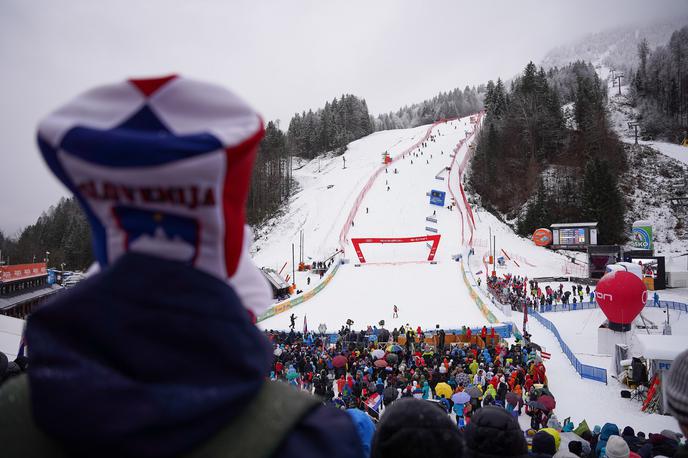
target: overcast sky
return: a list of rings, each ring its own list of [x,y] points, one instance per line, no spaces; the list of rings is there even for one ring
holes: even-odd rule
[[[284,129],[294,112],[318,107],[344,92],[364,96],[372,113],[377,114],[431,97],[439,91],[482,83],[498,77],[510,78],[530,60],[539,62],[549,49],[594,32],[622,25],[647,22],[688,13],[687,0],[544,1],[405,1],[247,0],[0,0],[0,228],[12,236],[67,192],[47,170],[35,146],[35,126],[41,117],[91,86],[129,77],[179,73],[220,83],[239,93],[267,119],[281,119]]]

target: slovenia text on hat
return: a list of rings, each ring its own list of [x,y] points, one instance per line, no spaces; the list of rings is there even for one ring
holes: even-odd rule
[[[249,231],[245,231],[245,205],[257,147],[263,135],[263,125],[259,115],[234,94],[218,86],[178,76],[168,76],[163,78],[131,80],[95,88],[79,96],[41,121],[38,131],[38,142],[42,153],[51,170],[75,195],[84,209],[92,229],[95,256],[100,266],[106,266],[127,252],[138,252],[186,263],[232,284],[247,308],[256,316],[266,307],[269,301],[267,286],[248,256]]]

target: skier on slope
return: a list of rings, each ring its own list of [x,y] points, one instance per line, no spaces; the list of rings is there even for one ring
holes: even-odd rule
[[[393,307],[393,318],[398,318],[398,308],[396,304]]]
[[[294,330],[295,328],[295,324],[296,316],[292,313],[290,317],[290,329]]]

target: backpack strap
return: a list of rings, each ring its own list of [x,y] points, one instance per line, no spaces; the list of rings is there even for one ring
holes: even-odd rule
[[[290,432],[303,417],[320,404],[318,398],[296,390],[281,382],[264,382],[256,398],[228,425],[191,453],[183,455],[187,458],[227,458],[242,457],[267,458],[272,456]],[[3,456],[29,458],[59,458],[69,456],[64,447],[36,426],[33,418],[28,380],[26,373],[7,381],[0,388],[0,448]]]
[[[296,426],[306,414],[321,404],[320,400],[314,396],[298,391],[282,382],[265,382],[256,399],[235,419],[202,446],[190,454],[185,458],[241,458],[245,457],[262,458],[267,458],[273,455],[292,429]]]
[[[57,442],[37,427],[33,419],[27,374],[21,374],[6,381],[0,388],[0,448],[3,456],[14,457],[39,458],[43,457],[50,458],[64,457],[68,456]]]

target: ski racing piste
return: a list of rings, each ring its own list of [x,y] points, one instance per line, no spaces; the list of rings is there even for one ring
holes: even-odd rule
[[[334,261],[320,282],[312,289],[296,296],[296,297],[285,300],[274,305],[257,317],[257,322],[260,322],[291,309],[312,298],[320,292],[331,282],[338,270],[341,264],[345,262],[345,248],[348,241],[347,236],[350,228],[363,200],[377,178],[387,167],[419,147],[430,138],[433,129],[437,126],[457,119],[458,118],[440,119],[430,125],[421,139],[393,157],[386,156],[384,163],[376,169],[359,193],[354,204],[340,233],[339,241],[340,247],[340,253],[335,256]]]

